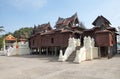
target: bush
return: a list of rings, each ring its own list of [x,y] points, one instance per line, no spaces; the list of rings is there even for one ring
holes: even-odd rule
[[[0,50],[3,46],[3,38],[0,38]]]

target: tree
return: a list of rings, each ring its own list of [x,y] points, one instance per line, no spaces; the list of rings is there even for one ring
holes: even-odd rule
[[[13,34],[16,38],[20,38],[22,36],[26,37],[24,38],[29,38],[33,28],[29,27],[24,27],[26,28],[20,28],[20,29],[15,31]]]
[[[3,28],[5,27],[1,26],[0,27],[0,32],[3,32],[5,30]]]
[[[5,38],[1,37],[0,40],[0,50],[3,46],[3,39]],[[4,28],[5,27],[1,26],[0,27],[0,33],[4,31],[3,27]]]
[[[4,37],[8,36],[9,34],[13,35],[13,33],[9,32],[5,34]]]

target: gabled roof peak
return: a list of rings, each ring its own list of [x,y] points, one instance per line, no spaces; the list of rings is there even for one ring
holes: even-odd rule
[[[99,16],[94,20],[92,24],[93,24],[95,27],[98,20],[102,20],[109,25],[110,24],[112,24],[108,21],[110,20],[108,20],[104,17],[101,15]]]
[[[71,23],[72,23],[71,26],[75,21],[77,18],[78,22],[79,22],[77,14],[77,11],[75,14],[70,17],[66,18],[64,18],[58,17],[58,19],[56,23],[55,28],[59,27],[60,25],[61,28],[65,26],[67,26]]]

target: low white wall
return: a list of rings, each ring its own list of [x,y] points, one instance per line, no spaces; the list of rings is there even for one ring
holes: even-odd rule
[[[27,42],[26,43],[20,42],[18,44],[16,43],[13,44],[13,47],[9,47],[8,49],[4,51],[4,55],[10,56],[15,55],[25,55],[30,54],[30,51],[29,46]],[[18,48],[15,47],[18,45]]]

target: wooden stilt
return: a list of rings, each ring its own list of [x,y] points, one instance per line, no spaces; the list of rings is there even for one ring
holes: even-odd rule
[[[41,56],[41,48],[39,48],[39,53]]]
[[[54,48],[55,54],[56,57],[57,55],[57,47]]]
[[[39,48],[37,48],[37,54],[39,54]]]
[[[43,48],[41,48],[41,55],[43,55]]]
[[[111,58],[111,48],[112,47],[108,46],[108,59]]]
[[[48,57],[48,46],[46,49],[46,54]]]
[[[52,46],[52,57],[54,55],[53,48]]]

